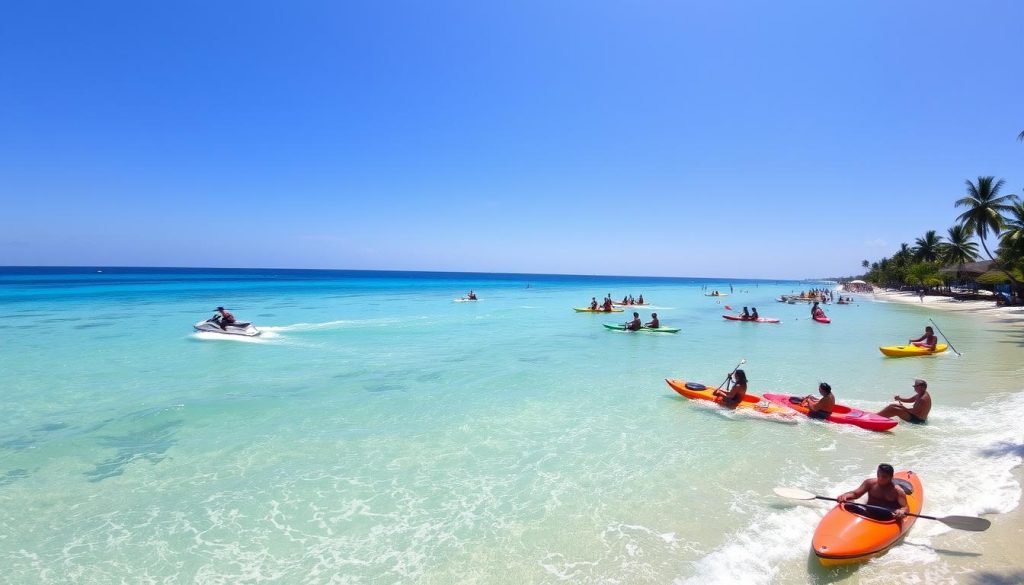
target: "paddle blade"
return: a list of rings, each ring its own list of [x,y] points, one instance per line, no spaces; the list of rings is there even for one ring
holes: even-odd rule
[[[948,516],[935,519],[953,528],[968,531],[985,531],[990,527],[991,523],[989,520],[977,517],[959,516]]]
[[[802,500],[811,500],[816,499],[817,496],[809,492],[797,488],[785,487],[775,487],[773,491],[778,496],[789,499]]]

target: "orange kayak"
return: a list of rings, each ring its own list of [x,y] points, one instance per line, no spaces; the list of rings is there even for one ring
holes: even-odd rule
[[[666,379],[666,383],[681,395],[687,398],[711,401],[717,403],[721,403],[721,397],[713,395],[714,388],[697,383],[678,379]],[[756,395],[747,393],[741,402],[737,405],[736,409],[749,409],[764,414],[777,415],[788,419],[794,417],[796,413],[791,409],[778,406]]]
[[[823,566],[833,566],[857,563],[882,555],[895,544],[899,542],[915,523],[916,517],[907,516],[902,519],[875,520],[846,509],[855,508],[855,504],[839,504],[825,515],[815,531],[812,541],[813,552]],[[917,474],[912,471],[900,471],[894,474],[894,480],[907,494],[909,512],[916,514],[921,513],[924,497],[922,484]]]

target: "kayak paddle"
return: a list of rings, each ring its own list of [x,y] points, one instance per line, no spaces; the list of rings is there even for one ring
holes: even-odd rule
[[[746,363],[746,359],[742,357],[740,361],[734,369],[726,378],[723,382],[717,389],[721,389],[729,381],[732,376],[742,365]]]
[[[948,338],[944,334],[935,322],[931,319],[928,320],[934,325],[936,330],[940,333],[949,346],[958,356],[962,357],[962,353],[961,355],[950,342]]]
[[[936,517],[919,514],[908,513],[906,515],[927,519],[936,520],[952,528],[968,531],[986,531],[992,523],[984,518],[965,516],[954,516]],[[776,487],[773,492],[780,497],[798,500],[811,500],[816,499],[839,502],[836,498],[821,496],[816,495],[797,488],[781,487]],[[893,511],[884,507],[857,503],[858,506],[889,512]]]

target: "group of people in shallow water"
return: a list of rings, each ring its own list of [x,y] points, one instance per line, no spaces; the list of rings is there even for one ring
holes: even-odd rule
[[[589,306],[592,311],[599,311],[612,312],[613,307],[616,303],[612,300],[611,293],[608,293],[601,303],[599,303],[594,296]],[[641,293],[638,298],[635,298],[630,295],[623,297],[623,301],[617,304],[624,305],[642,305],[646,304]]]
[[[641,293],[638,298],[635,298],[631,295],[624,296],[622,301],[617,304],[624,305],[642,305],[646,304]]]
[[[821,302],[829,302],[834,300],[834,291],[830,289],[825,289],[811,289],[807,291],[801,291],[798,297],[800,299],[815,299]]]

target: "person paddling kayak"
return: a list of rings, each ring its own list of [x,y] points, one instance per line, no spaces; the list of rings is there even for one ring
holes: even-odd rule
[[[868,478],[856,489],[837,496],[837,501],[844,504],[867,494],[868,498],[867,502],[868,506],[877,506],[891,510],[891,518],[902,518],[909,510],[906,494],[902,488],[893,482],[894,469],[891,465],[882,463],[878,466],[875,478]],[[880,513],[866,507],[863,514],[871,517]],[[889,518],[876,518],[882,520]]]
[[[913,345],[927,349],[931,351],[935,350],[937,343],[937,338],[931,326],[926,326],[924,335],[916,339],[910,339],[909,342]]]
[[[722,398],[719,405],[731,408],[735,408],[743,399],[746,394],[748,381],[744,370],[738,369],[727,377],[727,388],[729,382],[733,382],[731,390],[721,388],[714,390],[714,395]]]
[[[634,318],[624,324],[626,329],[630,331],[637,331],[641,329],[642,323],[638,312],[634,312],[633,315]]]
[[[647,322],[643,327],[656,329],[660,327],[660,322],[658,318],[657,313],[652,313],[651,317],[651,321]]]

